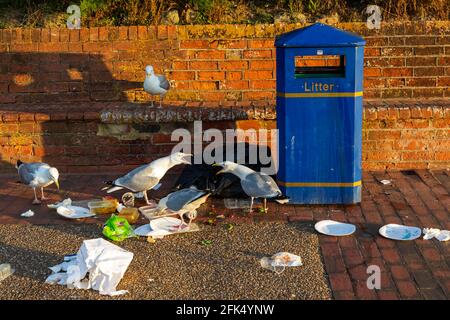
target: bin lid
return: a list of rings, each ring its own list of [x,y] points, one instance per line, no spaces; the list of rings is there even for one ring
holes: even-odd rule
[[[352,33],[341,30],[321,23],[316,23],[309,26],[299,29],[277,36],[275,42],[275,47],[348,47],[361,46],[366,44],[364,39]]]

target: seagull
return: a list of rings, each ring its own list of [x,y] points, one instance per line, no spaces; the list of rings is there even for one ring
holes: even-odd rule
[[[196,187],[192,186],[192,187],[183,189],[173,192],[169,194],[165,197],[160,200],[157,207],[157,214],[160,214],[167,210],[167,209],[172,211],[179,216],[182,222],[177,230],[180,230],[182,226],[185,222],[182,216],[186,215],[189,220],[187,227],[189,228],[193,219],[197,218],[197,213],[196,209],[200,207],[208,198],[211,194],[210,192],[198,190]]]
[[[162,101],[163,97],[168,91],[170,87],[170,83],[169,82],[164,75],[155,75],[153,67],[148,64],[145,69],[146,73],[146,77],[144,81],[143,88],[144,86],[144,91],[152,95],[160,95],[160,107],[162,107]],[[154,104],[152,100],[152,108]]]
[[[193,155],[180,152],[177,152],[156,160],[148,164],[140,166],[131,171],[125,175],[114,180],[105,182],[108,186],[103,188],[102,190],[107,190],[107,194],[125,188],[135,193],[139,192],[143,192],[144,197],[147,204],[150,204],[146,191],[150,190],[159,185],[159,181],[166,173],[169,169],[176,165],[183,164],[191,164],[190,159]]]
[[[278,198],[282,197],[282,193],[273,178],[266,174],[255,171],[245,166],[229,161],[224,161],[224,162],[213,164],[213,166],[221,166],[223,169],[216,173],[219,174],[229,172],[240,178],[242,188],[247,195],[251,198],[250,211],[252,213],[253,202],[254,198],[264,198],[264,211],[267,212],[267,199],[276,198],[278,203],[286,203],[285,198],[279,201]]]
[[[16,166],[21,182],[28,185],[33,188],[34,193],[34,197],[33,204],[40,204],[41,202],[37,197],[36,188],[40,187],[42,196],[40,200],[48,200],[44,195],[44,188],[54,183],[55,183],[59,190],[59,173],[56,168],[52,167],[45,163],[36,162],[32,163],[25,163],[19,160],[18,159]]]

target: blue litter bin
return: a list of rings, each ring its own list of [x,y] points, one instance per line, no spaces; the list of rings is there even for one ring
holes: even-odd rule
[[[319,23],[310,26],[278,36],[275,42],[277,57],[277,125],[279,137],[279,167],[277,178],[281,189],[290,199],[290,203],[307,204],[347,204],[361,202],[361,170],[363,71],[364,39],[356,35]]]

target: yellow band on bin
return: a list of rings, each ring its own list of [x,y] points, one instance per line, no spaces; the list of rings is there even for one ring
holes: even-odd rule
[[[279,97],[288,98],[304,98],[325,97],[356,97],[363,96],[363,92],[361,91],[357,91],[359,92],[339,92],[317,93],[291,93],[277,92],[277,96]]]
[[[359,181],[353,182],[288,182],[278,181],[278,184],[285,187],[354,187],[361,186],[362,183],[360,179]]]

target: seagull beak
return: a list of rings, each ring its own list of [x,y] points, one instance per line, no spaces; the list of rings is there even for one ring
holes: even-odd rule
[[[218,175],[225,172],[223,168],[222,170],[219,171],[215,174]]]
[[[60,181],[56,180],[54,181],[56,185],[58,190],[60,189],[59,182]]]

